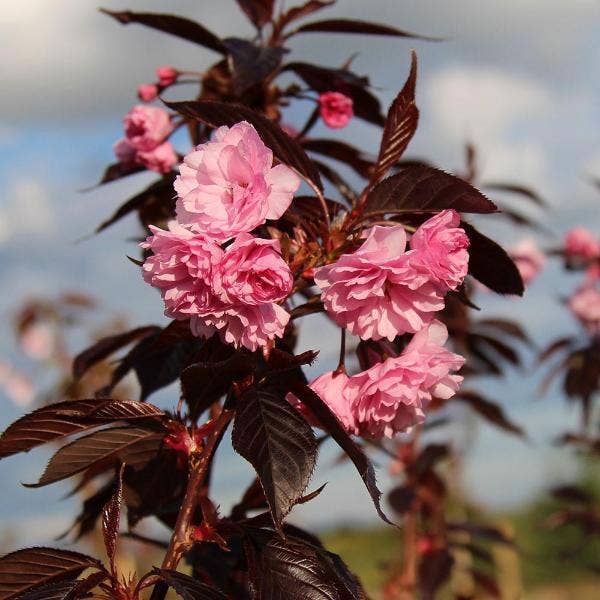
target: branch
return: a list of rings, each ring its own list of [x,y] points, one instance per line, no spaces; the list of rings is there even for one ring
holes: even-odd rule
[[[198,503],[198,495],[206,476],[213,454],[221,439],[222,435],[233,415],[233,411],[223,409],[220,414],[216,416],[213,430],[200,454],[190,454],[189,459],[189,465],[190,473],[186,490],[170,542],[162,564],[162,568],[175,570],[181,558],[192,542],[191,537],[192,521],[194,513]],[[168,587],[163,581],[156,585],[149,600],[164,600]]]

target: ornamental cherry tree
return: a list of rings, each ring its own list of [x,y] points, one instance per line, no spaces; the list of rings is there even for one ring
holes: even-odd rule
[[[312,534],[286,521],[295,506],[317,498],[326,503],[327,490],[309,488],[319,445],[331,439],[353,463],[381,518],[394,527],[383,508],[367,446],[381,447],[402,433],[420,430],[432,409],[459,393],[475,337],[450,317],[459,313],[471,329],[469,290],[474,279],[496,293],[518,295],[524,291],[520,272],[506,251],[467,222],[468,214],[495,214],[499,208],[469,181],[424,163],[402,159],[420,118],[416,103],[417,57],[413,51],[406,80],[385,116],[367,78],[351,71],[350,63],[334,68],[289,59],[285,43],[294,35],[357,33],[401,38],[420,37],[390,26],[345,19],[304,20],[334,3],[310,1],[284,10],[271,1],[237,1],[258,33],[253,39],[221,38],[196,22],[169,14],[102,11],[123,24],[141,24],[207,48],[221,57],[198,74],[163,65],[157,69],[157,81],[138,87],[141,102],[125,115],[123,137],[114,144],[115,162],[106,169],[101,185],[146,170],[157,173],[157,180],[131,198],[97,228],[99,232],[135,212],[143,229],[138,264],[140,284],[157,288],[156,311],[164,310],[169,325],[141,327],[102,339],[73,359],[74,379],[122,349],[131,347],[112,369],[109,382],[90,396],[47,404],[11,424],[0,438],[0,459],[47,443],[61,444],[33,488],[75,477],[81,482],[102,481],[102,487],[84,503],[82,516],[103,531],[107,561],[69,550],[38,547],[15,551],[0,559],[0,600],[100,597],[162,600],[171,588],[184,599],[250,598],[333,599],[367,598],[359,580]],[[125,509],[130,533],[144,518],[157,517],[171,532],[162,563],[147,573],[121,573],[116,555],[121,511]],[[228,515],[221,512],[210,482],[224,474],[214,467],[214,457],[230,425],[232,448],[250,464],[257,477]],[[320,313],[339,329],[339,366],[309,382],[302,368],[318,360],[319,347],[296,353],[297,332],[305,316]],[[382,128],[379,151],[372,156],[348,143],[310,135],[320,118],[331,129],[351,128],[355,118]],[[139,398],[116,398],[114,388],[132,371],[141,385]],[[305,124],[287,124],[285,113],[291,102],[314,104]],[[176,410],[160,409],[161,390],[177,380],[182,394]],[[169,101],[170,87],[197,83],[198,92],[190,101]],[[175,149],[171,136],[180,129],[189,132],[189,147]],[[358,186],[347,182],[334,164],[343,162],[357,174]],[[402,593],[417,593],[411,583]]]

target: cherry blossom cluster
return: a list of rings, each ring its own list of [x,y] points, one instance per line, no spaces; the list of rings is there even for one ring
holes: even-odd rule
[[[143,275],[147,282],[160,289],[165,305],[165,314],[173,319],[189,320],[193,335],[209,337],[218,332],[222,340],[237,347],[243,346],[253,351],[282,336],[290,315],[280,304],[291,293],[294,279],[289,267],[282,257],[278,241],[254,237],[250,232],[270,219],[278,219],[289,206],[301,180],[285,165],[273,165],[273,154],[264,144],[253,127],[244,121],[230,127],[220,127],[215,133],[211,141],[200,145],[185,157],[175,184],[175,189],[178,194],[176,220],[170,222],[168,231],[151,227],[152,234],[141,246],[153,252],[143,264]],[[234,239],[226,248],[221,245]]]
[[[147,282],[161,291],[167,317],[190,321],[191,333],[202,338],[218,333],[224,342],[253,351],[270,346],[275,338],[282,337],[290,316],[284,305],[293,290],[294,276],[282,256],[278,240],[257,237],[251,233],[268,220],[279,219],[290,205],[301,180],[286,164],[273,165],[273,155],[250,124],[243,122],[216,130],[210,142],[202,144],[185,156],[174,185],[177,194],[176,217],[165,230],[154,227],[142,247],[151,252],[143,264],[143,276]],[[463,378],[452,373],[461,367],[465,359],[443,348],[447,338],[446,327],[435,318],[444,307],[445,295],[461,286],[468,270],[468,239],[455,210],[444,210],[424,222],[409,238],[403,225],[373,226],[364,231],[362,244],[354,251],[336,256],[334,261],[314,269],[314,278],[329,318],[363,340],[392,340],[406,332],[415,334],[403,352],[350,377],[342,369],[321,375],[311,385],[351,433],[374,437],[391,436],[422,421],[431,397],[450,398]],[[141,131],[138,136],[151,136],[150,132]]]
[[[137,105],[124,117],[124,137],[117,141],[114,146],[114,152],[118,161],[125,166],[138,165],[159,173],[168,173],[179,159],[172,145],[167,139],[173,130],[170,115],[162,108]]]

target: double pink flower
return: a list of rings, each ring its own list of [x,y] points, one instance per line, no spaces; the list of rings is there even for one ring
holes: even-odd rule
[[[161,108],[137,105],[124,118],[124,127],[125,137],[116,142],[114,146],[114,152],[119,162],[126,165],[138,164],[158,173],[168,173],[177,161],[177,156],[171,143],[165,139],[171,134],[173,128],[169,114]]]
[[[250,124],[242,122],[230,127],[221,127],[216,131],[212,141],[201,145],[185,157],[175,187],[179,197],[177,204],[177,220],[169,223],[169,231],[151,228],[153,234],[142,246],[154,252],[144,263],[144,276],[147,282],[161,290],[167,315],[176,319],[189,319],[192,332],[199,337],[209,337],[217,331],[224,342],[254,350],[283,335],[290,314],[279,304],[290,294],[293,284],[292,273],[281,255],[278,241],[254,237],[249,232],[269,219],[281,216],[288,207],[299,184],[299,179],[289,167],[282,165],[273,166],[273,156]],[[235,238],[225,250],[219,244]]]
[[[444,306],[444,294],[455,289],[463,282],[468,270],[468,239],[463,229],[458,227],[459,214],[452,210],[446,210],[432,217],[417,229],[410,242],[411,249],[407,251],[407,237],[403,226],[375,226],[370,229],[364,243],[353,254],[344,254],[334,263],[321,267],[315,271],[315,281],[322,291],[322,298],[329,316],[338,323],[363,339],[393,339],[399,334],[418,331],[427,325]]]
[[[453,396],[463,378],[451,373],[461,368],[465,361],[463,357],[446,350],[443,346],[447,339],[447,327],[438,321],[434,321],[419,331],[399,356],[389,358],[358,374],[350,377],[344,373],[327,372],[313,381],[310,386],[324,401],[349,433],[375,438],[392,437],[397,433],[406,431],[424,420],[427,406],[433,397],[447,399]],[[290,393],[287,399],[302,410],[302,404]]]

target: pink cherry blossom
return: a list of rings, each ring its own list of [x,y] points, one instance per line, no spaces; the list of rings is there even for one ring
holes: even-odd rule
[[[269,219],[278,219],[290,205],[293,196],[301,181],[290,168],[282,164],[273,167],[273,153],[265,145],[252,125],[244,121],[230,127],[221,127],[217,129],[211,141],[200,145],[185,157],[175,184],[175,189],[179,197],[177,204],[177,216],[179,221],[192,229],[221,241],[225,241],[241,233],[248,232]]]
[[[113,151],[119,163],[123,165],[133,165],[136,163],[136,159],[137,151],[130,143],[126,138],[122,138],[113,144]]]
[[[257,305],[274,302],[279,302],[287,297],[293,287],[293,277],[288,265],[281,256],[279,241],[256,238],[249,234],[241,234],[226,250],[221,263],[219,288],[224,302]]]
[[[323,121],[329,128],[343,128],[349,123],[353,116],[353,99],[339,92],[323,92],[319,97],[320,114]]]
[[[469,256],[468,252],[469,240],[464,230],[460,226],[460,215],[453,209],[441,211],[423,223],[413,235],[410,241],[410,248],[416,251],[411,259],[411,263],[418,271],[422,273],[443,292],[457,289],[467,275]]]
[[[173,128],[169,114],[163,108],[141,105],[137,105],[125,116],[124,121],[125,137],[132,147],[139,151],[149,151],[154,149],[161,144],[167,137],[172,132]]]
[[[0,386],[7,398],[13,402],[17,407],[25,407],[31,404],[35,396],[35,389],[33,383],[29,377],[23,373],[17,370],[7,363],[0,362]]]
[[[412,266],[411,261],[417,250],[406,252],[406,233],[401,225],[388,227],[374,226],[369,230],[365,241],[353,254],[344,254],[335,262],[315,270],[315,281],[322,291],[322,298],[329,316],[338,323],[363,339],[377,339],[386,338],[392,341],[397,334],[418,331],[432,321],[436,312],[444,307],[443,296],[434,284],[428,280]]]
[[[178,71],[174,67],[170,66],[164,66],[156,68],[156,74],[159,80],[160,87],[166,87],[172,85],[177,79],[178,75]]]
[[[600,290],[595,286],[588,283],[577,289],[571,296],[568,301],[568,306],[573,314],[590,334],[595,335],[600,334]]]
[[[589,230],[580,226],[572,229],[567,233],[564,239],[564,250],[566,255],[571,258],[575,258],[587,260],[600,257],[600,243]]]
[[[135,162],[142,165],[152,171],[159,173],[168,173],[178,161],[178,157],[172,144],[168,141],[163,143],[151,150],[147,151],[138,151],[135,156]]]
[[[160,290],[165,304],[165,315],[178,320],[186,320],[195,315],[210,313],[222,304],[213,291],[213,281],[217,276],[224,251],[212,241],[200,235],[193,233],[179,225],[174,221],[170,221],[168,231],[150,225],[153,235],[140,245],[154,253],[146,259],[143,265],[143,276],[146,282]]]
[[[154,84],[143,84],[137,87],[137,93],[140,100],[144,102],[150,102],[155,99],[158,95],[158,87]]]
[[[282,337],[290,316],[284,308],[274,302],[260,305],[246,305],[242,304],[230,305],[224,305],[204,314],[194,315],[190,322],[192,333],[200,337],[210,337],[216,330],[224,342],[238,347],[242,346],[252,351],[266,346],[277,337]]]
[[[525,239],[509,250],[509,254],[515,263],[518,269],[524,284],[527,285],[534,279],[535,279],[544,266],[546,261],[546,257],[539,249],[533,240],[529,239]]]
[[[346,431],[351,434],[357,434],[358,432],[353,413],[353,407],[358,390],[356,379],[348,376],[345,372],[337,373],[329,370],[310,383],[309,387],[319,396],[341,423]],[[286,399],[303,414],[312,425],[318,426],[319,422],[294,394],[288,393]]]
[[[433,396],[444,399],[450,398],[457,390],[463,377],[449,373],[461,368],[464,363],[464,358],[447,350],[443,346],[447,339],[447,328],[437,320],[416,334],[400,356],[390,358],[351,378],[358,389],[352,408],[356,426],[361,435],[369,437],[393,437],[396,433],[405,431],[424,420],[427,406]]]

